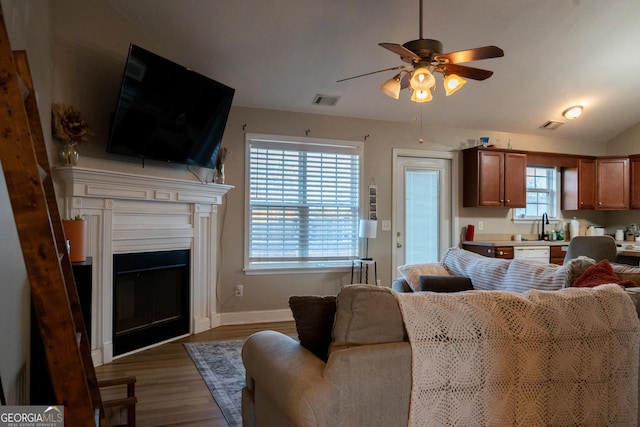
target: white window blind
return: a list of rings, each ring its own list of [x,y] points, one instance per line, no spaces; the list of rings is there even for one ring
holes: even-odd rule
[[[245,268],[306,267],[325,266],[347,261],[357,257],[359,249],[358,229],[360,189],[361,144],[300,138],[296,139],[248,137],[248,227],[249,233],[247,263]]]

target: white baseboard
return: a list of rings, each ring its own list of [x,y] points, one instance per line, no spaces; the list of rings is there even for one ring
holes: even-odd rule
[[[269,322],[293,321],[293,317],[291,311],[288,309],[282,309],[278,310],[258,311],[223,313],[219,313],[221,325],[247,324]]]

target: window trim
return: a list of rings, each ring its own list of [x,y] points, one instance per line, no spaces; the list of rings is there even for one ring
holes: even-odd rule
[[[359,157],[358,186],[358,218],[363,218],[365,205],[362,200],[363,194],[364,160],[364,143],[359,141],[338,140],[322,138],[298,137],[252,133],[245,133],[245,156],[244,163],[245,167],[244,206],[243,270],[246,275],[259,274],[290,274],[311,273],[332,272],[337,271],[344,272],[352,267],[352,260],[305,262],[283,262],[276,265],[263,266],[251,264],[249,260],[250,238],[250,154],[251,143],[270,144],[283,147],[299,145],[308,146],[318,145],[335,147],[337,152],[342,149],[349,152],[356,151]],[[362,244],[359,238],[358,245]]]
[[[527,167],[544,168],[553,168],[555,171],[555,192],[554,197],[555,211],[554,215],[549,214],[549,220],[558,221],[562,221],[563,219],[561,208],[561,170],[559,167],[555,166],[527,165]],[[524,217],[526,218],[517,217],[516,212],[518,208],[511,209],[512,217],[512,222],[515,224],[532,224],[541,220],[541,218],[533,217]]]

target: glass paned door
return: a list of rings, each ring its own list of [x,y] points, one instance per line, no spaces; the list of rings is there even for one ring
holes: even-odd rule
[[[406,157],[398,156],[396,160],[396,171],[394,191],[396,192],[394,222],[393,226],[395,251],[394,274],[399,265],[413,263],[438,262],[445,250],[451,246],[451,160],[438,158],[416,157]]]

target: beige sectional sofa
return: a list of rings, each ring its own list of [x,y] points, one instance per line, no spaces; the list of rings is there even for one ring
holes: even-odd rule
[[[391,287],[397,292],[414,292],[422,290],[439,291],[457,291],[470,289],[483,290],[505,290],[523,293],[530,289],[547,290],[556,290],[573,286],[580,277],[590,268],[594,268],[597,263],[592,259],[580,256],[569,261],[564,265],[548,264],[520,259],[506,259],[490,258],[459,248],[451,248],[443,256],[439,263],[430,263],[407,265],[398,268],[402,276],[393,281]],[[616,278],[611,281],[601,280],[602,283],[621,283],[640,287],[640,267],[611,263],[611,269]],[[438,279],[455,279],[446,281]]]
[[[243,391],[242,409],[244,426],[407,426],[409,421],[412,380],[412,348],[408,340],[397,298],[389,289],[365,285],[352,285],[343,287],[336,298],[337,308],[331,342],[326,362],[305,348],[298,340],[274,331],[262,331],[249,337],[243,347],[242,356],[246,371],[246,386]],[[629,396],[637,402],[637,390]],[[590,313],[576,315],[590,317]]]

